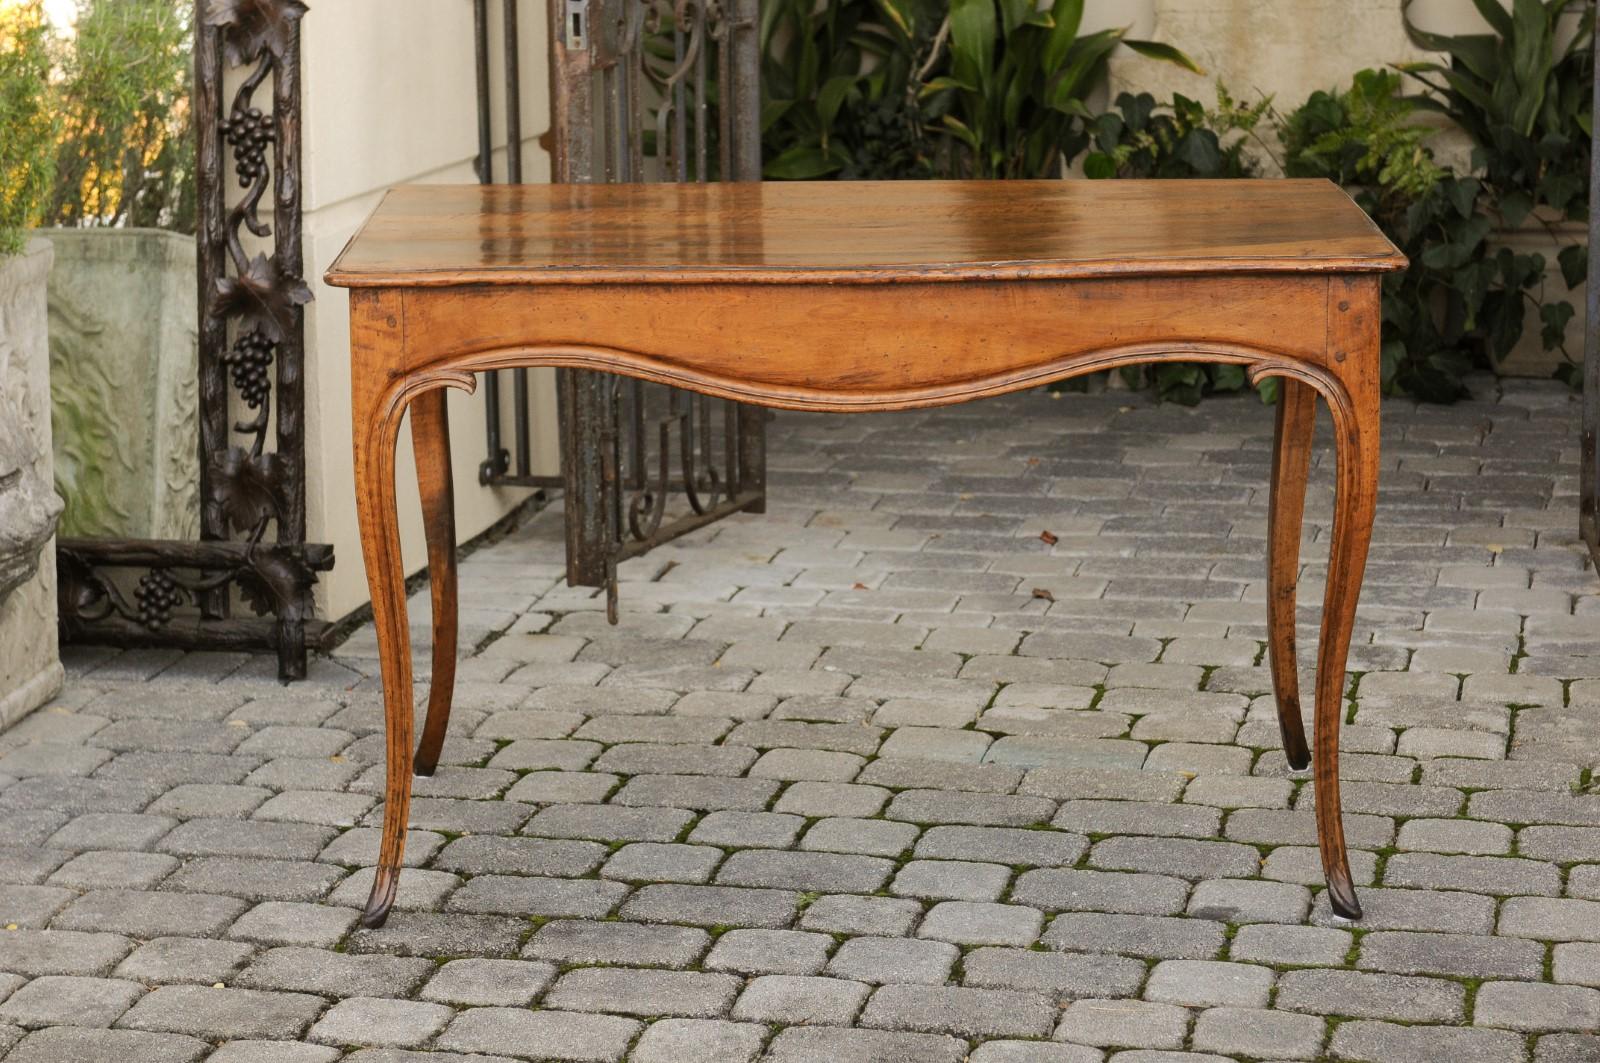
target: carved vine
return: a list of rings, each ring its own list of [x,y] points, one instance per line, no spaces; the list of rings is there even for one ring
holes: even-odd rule
[[[227,323],[233,340],[222,358],[233,389],[254,416],[233,425],[233,431],[248,438],[248,449],[236,446],[208,457],[208,526],[246,533],[250,542],[259,543],[271,522],[282,522],[287,505],[281,491],[287,479],[265,447],[272,418],[272,370],[286,338],[298,319],[296,309],[313,298],[305,280],[285,269],[274,255],[246,252],[243,232],[265,239],[273,230],[261,217],[260,208],[272,178],[267,153],[276,146],[275,117],[254,105],[255,94],[282,64],[294,40],[295,26],[308,9],[300,0],[209,0],[204,10],[204,23],[221,31],[224,53],[231,67],[255,65],[236,90],[219,132],[231,151],[237,183],[245,192],[227,211],[223,232],[232,272],[216,278],[207,313]]]
[[[298,24],[309,8],[302,0],[197,0],[197,103],[202,134],[197,170],[202,205],[200,246],[218,251],[201,291],[202,365],[198,386],[202,437],[202,525],[209,540],[243,537],[235,544],[168,542],[129,543],[74,541],[59,548],[59,598],[64,626],[70,630],[119,621],[155,636],[175,623],[180,609],[198,608],[200,623],[226,617],[230,589],[258,615],[274,615],[281,626],[308,620],[315,573],[332,563],[326,548],[313,548],[313,561],[303,540],[301,405],[300,399],[301,311],[313,295],[298,270],[300,192],[293,167],[298,151]],[[217,48],[228,66],[246,71],[224,106],[216,53],[198,49]],[[304,646],[279,643],[281,674],[303,674]],[[222,193],[225,160],[232,164],[236,198]],[[230,426],[229,407],[250,411]],[[271,240],[274,251],[255,250],[255,242]],[[277,446],[269,449],[269,434],[276,428]]]
[[[295,549],[270,545],[247,545],[240,561],[234,567],[197,569],[176,555],[170,565],[153,565],[144,570],[130,591],[103,571],[97,559],[66,545],[57,550],[58,596],[64,620],[73,627],[117,617],[155,633],[170,625],[180,607],[197,605],[203,595],[233,584],[256,614],[304,619],[315,574]]]

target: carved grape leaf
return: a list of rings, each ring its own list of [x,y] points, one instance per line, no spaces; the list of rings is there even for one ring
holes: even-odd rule
[[[220,318],[239,317],[242,329],[259,328],[274,342],[281,342],[292,322],[293,308],[311,302],[312,292],[301,278],[283,275],[275,258],[258,253],[237,276],[225,276],[218,279],[216,287],[216,300],[212,308],[212,316]]]
[[[106,592],[104,586],[88,564],[73,552],[65,549],[57,549],[57,600],[61,617],[65,623],[98,618],[105,614]]]
[[[285,619],[304,619],[310,602],[309,590],[316,581],[315,575],[298,556],[287,550],[263,548],[251,553],[249,567],[236,572],[236,585],[241,597],[257,615],[273,614]]]
[[[276,454],[253,454],[235,446],[212,458],[210,472],[211,498],[206,502],[214,520],[219,516],[231,530],[242,533],[251,532],[280,517],[281,511],[277,486],[283,482],[283,475]]]
[[[299,0],[208,0],[203,20],[209,25],[222,28],[225,53],[229,63],[234,66],[256,61],[263,53],[269,54],[276,60],[280,60],[287,50],[294,31],[294,25],[308,10],[307,5]]]

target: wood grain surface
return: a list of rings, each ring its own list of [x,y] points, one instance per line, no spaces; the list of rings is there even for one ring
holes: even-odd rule
[[[1406,260],[1344,192],[1325,180],[971,181],[491,186],[415,185],[392,190],[326,275],[335,286],[644,282],[874,283],[910,280],[1043,279],[1229,271],[1378,271],[1401,268]]]

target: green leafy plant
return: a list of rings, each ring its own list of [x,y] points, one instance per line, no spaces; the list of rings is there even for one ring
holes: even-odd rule
[[[56,180],[47,219],[61,225],[115,225],[154,226],[193,231],[195,206],[190,118],[191,53],[190,14],[193,5],[182,0],[86,0],[81,4],[71,49],[60,66],[59,103],[63,126],[56,161]]]
[[[939,130],[965,147],[960,176],[1003,178],[1056,176],[1081,143],[1078,122],[1088,93],[1104,80],[1108,58],[1120,43],[1145,56],[1200,71],[1191,59],[1169,44],[1128,38],[1124,29],[1106,29],[1079,37],[1084,0],[1055,0],[1047,10],[1037,8],[1032,0],[952,0],[947,17],[949,60],[947,72],[927,80],[919,91]]]
[[[1026,0],[773,0],[762,11],[765,175],[772,178],[861,177],[965,177],[1004,178],[1057,176],[1083,145],[1084,99],[1104,81],[1108,58],[1119,43],[1152,58],[1198,69],[1181,51],[1163,43],[1131,39],[1119,28],[1079,36],[1084,0],[1056,0],[1046,9]]]
[[[894,5],[866,0],[768,0],[762,6],[760,33],[762,61],[764,172],[769,179],[812,179],[831,175],[856,178],[905,178],[931,175],[930,145],[911,90],[916,65],[923,62],[932,47],[938,0],[900,0]]]
[[[50,35],[39,0],[32,1],[0,8],[0,256],[18,253],[23,247],[25,230],[38,222],[48,196],[52,177],[57,124],[47,93],[52,59]]]
[[[1232,178],[1256,176],[1257,167],[1245,150],[1247,139],[1270,109],[1270,98],[1248,106],[1242,105],[1219,83],[1217,109],[1209,110],[1200,102],[1175,93],[1170,103],[1158,103],[1150,93],[1120,93],[1115,102],[1116,110],[1096,116],[1087,124],[1091,151],[1084,160],[1084,173],[1089,178],[1129,177],[1140,178]]]
[[[1088,178],[1236,178],[1256,176],[1258,167],[1244,149],[1261,121],[1270,111],[1270,98],[1247,106],[1239,102],[1219,82],[1216,109],[1209,110],[1197,101],[1176,93],[1170,103],[1158,103],[1150,93],[1120,93],[1115,102],[1116,109],[1088,119],[1087,129],[1090,151],[1083,163]],[[1209,393],[1240,391],[1249,385],[1242,367],[1196,363],[1127,366],[1117,371],[1130,389],[1152,388],[1159,399],[1193,406]]]
[[[1473,0],[1490,33],[1449,36],[1422,31],[1411,18],[1412,0],[1403,0],[1402,9],[1408,33],[1417,46],[1446,53],[1449,61],[1406,64],[1400,68],[1426,88],[1416,104],[1443,113],[1472,139],[1472,169],[1481,179],[1481,209],[1503,228],[1517,228],[1530,219],[1553,229],[1555,219],[1587,219],[1592,127],[1594,0],[1513,0],[1509,10],[1494,0]],[[1542,257],[1536,263],[1506,262],[1520,280],[1525,265],[1535,265],[1534,282],[1520,289],[1538,312],[1545,349],[1565,349],[1564,334],[1574,308],[1564,299],[1544,298]],[[1574,240],[1557,252],[1563,279],[1569,290],[1587,279],[1587,248]],[[1501,358],[1520,337],[1522,307],[1518,302],[1515,328],[1508,324],[1496,333],[1491,353]],[[1572,381],[1577,377],[1577,362],[1569,353],[1560,375]]]
[[[1542,276],[1543,258],[1490,247],[1491,227],[1484,181],[1456,175],[1436,162],[1425,142],[1434,131],[1416,120],[1417,102],[1401,95],[1399,74],[1365,69],[1344,93],[1318,92],[1282,121],[1283,165],[1288,177],[1325,177],[1345,187],[1411,261],[1407,271],[1386,275],[1383,282],[1382,375],[1385,392],[1401,391],[1429,401],[1452,401],[1467,395],[1461,377],[1475,365],[1505,357],[1521,333],[1522,301]]]

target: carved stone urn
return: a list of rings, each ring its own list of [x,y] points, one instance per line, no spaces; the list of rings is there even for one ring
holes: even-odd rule
[[[62,672],[58,651],[54,555],[48,547],[64,504],[53,488],[46,301],[46,280],[54,256],[45,240],[32,240],[22,254],[0,259],[0,729],[5,727],[53,696],[61,688]]]
[[[38,452],[21,431],[22,413],[9,393],[0,392],[0,603],[38,572],[40,553],[53,534],[64,504],[48,481],[37,474]]]

